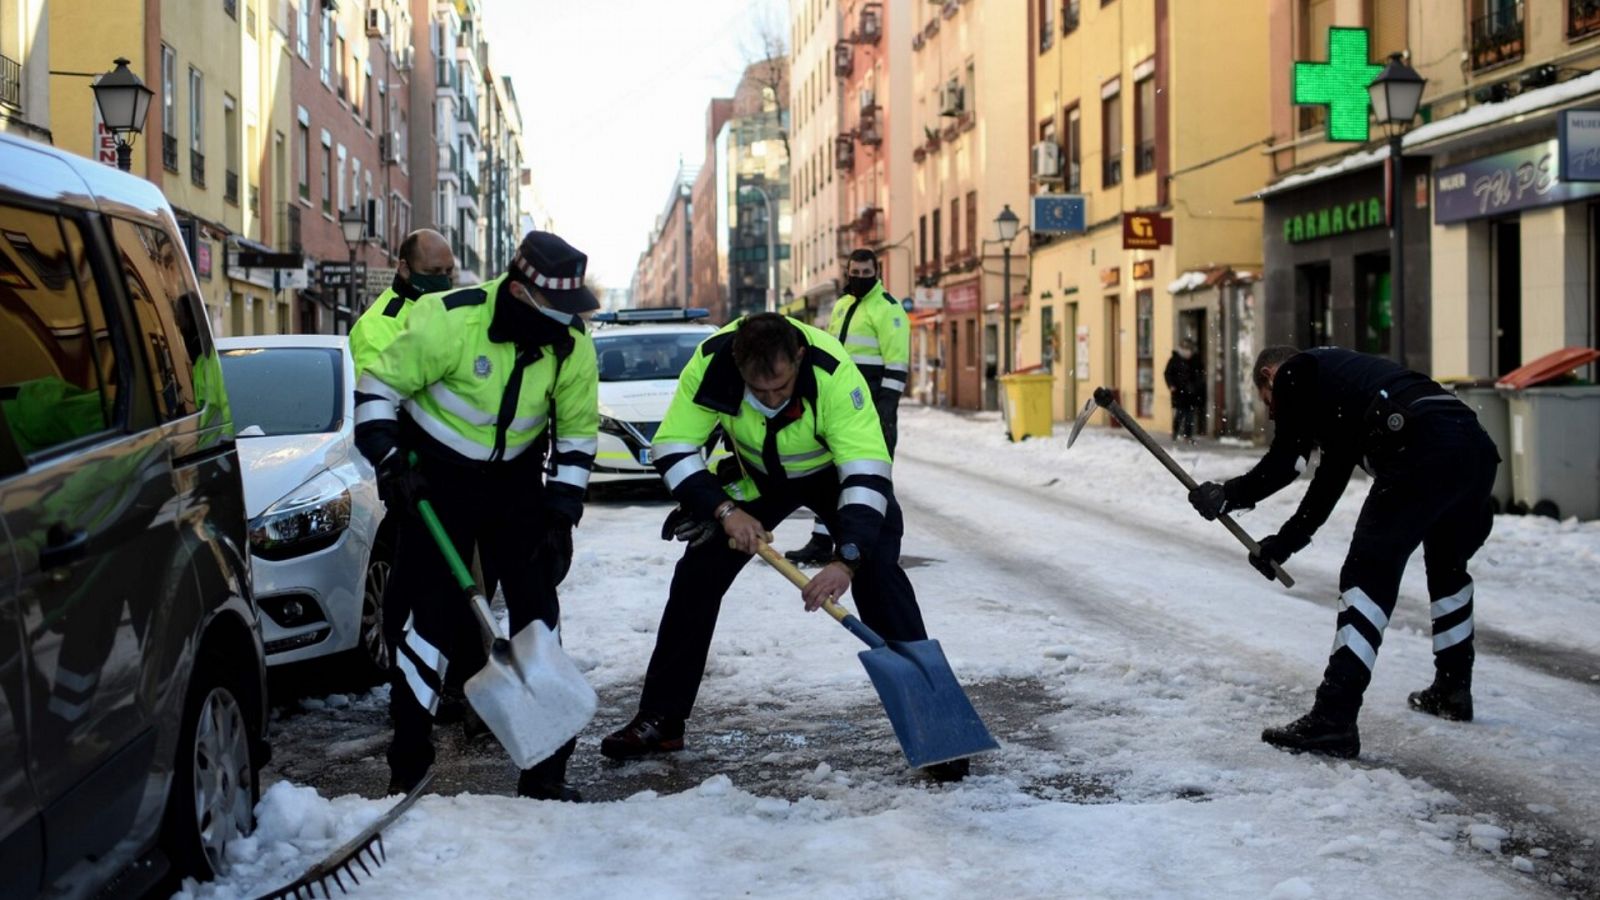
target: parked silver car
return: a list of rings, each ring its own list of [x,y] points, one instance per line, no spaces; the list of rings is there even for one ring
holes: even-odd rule
[[[390,570],[392,546],[372,468],[354,447],[354,370],[347,337],[327,335],[228,337],[217,342],[239,441],[255,592],[269,666],[320,659],[333,667],[331,687],[365,688],[382,678],[390,664],[382,634],[381,597]]]

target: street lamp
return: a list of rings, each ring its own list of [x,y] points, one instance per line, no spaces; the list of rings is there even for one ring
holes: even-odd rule
[[[1403,55],[1397,52],[1390,55],[1388,62],[1368,88],[1377,121],[1386,127],[1389,135],[1391,232],[1391,253],[1390,314],[1395,358],[1405,366],[1404,244],[1402,204],[1403,137],[1417,114],[1426,80],[1404,62]]]
[[[1012,368],[1011,305],[1010,272],[1011,244],[1018,234],[1020,222],[1019,218],[1006,203],[995,221],[1000,241],[1003,245],[1003,330],[1004,342],[1002,374],[1009,374]]]
[[[775,252],[777,222],[774,213],[770,196],[763,188],[753,185],[746,185],[739,188],[740,194],[747,191],[760,195],[765,208],[767,223],[767,245],[768,283],[765,308],[767,312],[775,312],[777,308],[777,260]]]
[[[146,121],[153,93],[128,67],[129,60],[120,57],[114,60],[115,68],[98,79],[92,86],[101,118],[107,129],[116,137],[118,169],[131,172],[131,155],[134,136],[141,133]]]
[[[347,294],[348,298],[347,315],[353,318],[356,313],[356,248],[365,243],[366,221],[363,213],[355,206],[340,214],[339,220],[344,239],[349,249],[349,265]]]

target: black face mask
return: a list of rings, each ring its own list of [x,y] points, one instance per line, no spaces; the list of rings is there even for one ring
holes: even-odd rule
[[[845,286],[847,293],[859,299],[864,297],[877,283],[876,277],[849,277]]]

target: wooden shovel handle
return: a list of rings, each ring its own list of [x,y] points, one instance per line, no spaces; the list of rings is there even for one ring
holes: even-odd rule
[[[758,555],[771,566],[782,574],[795,586],[804,589],[811,581],[799,568],[776,551],[767,543],[763,541],[757,544]],[[824,600],[823,609],[836,620],[842,623],[849,612],[831,600]]]

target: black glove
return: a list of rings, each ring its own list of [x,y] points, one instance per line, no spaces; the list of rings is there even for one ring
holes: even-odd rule
[[[1203,518],[1209,521],[1213,520],[1230,509],[1224,485],[1216,482],[1206,482],[1199,485],[1189,492],[1188,497],[1191,504]]]
[[[539,555],[547,561],[553,586],[558,586],[569,572],[574,551],[572,532],[574,527],[572,522],[566,515],[551,511],[546,517],[543,539],[538,550]]]
[[[664,540],[677,540],[687,542],[692,549],[698,547],[714,537],[722,530],[715,520],[697,519],[681,506],[676,506],[663,521],[660,537]]]
[[[415,514],[418,501],[425,499],[427,484],[420,471],[412,466],[403,451],[396,450],[388,455],[377,468],[376,472],[380,497],[390,513]]]
[[[1268,580],[1275,580],[1277,576],[1273,566],[1274,562],[1280,565],[1305,544],[1301,541],[1297,547],[1295,540],[1282,534],[1274,534],[1261,539],[1259,543],[1260,553],[1248,555],[1249,562]]]

